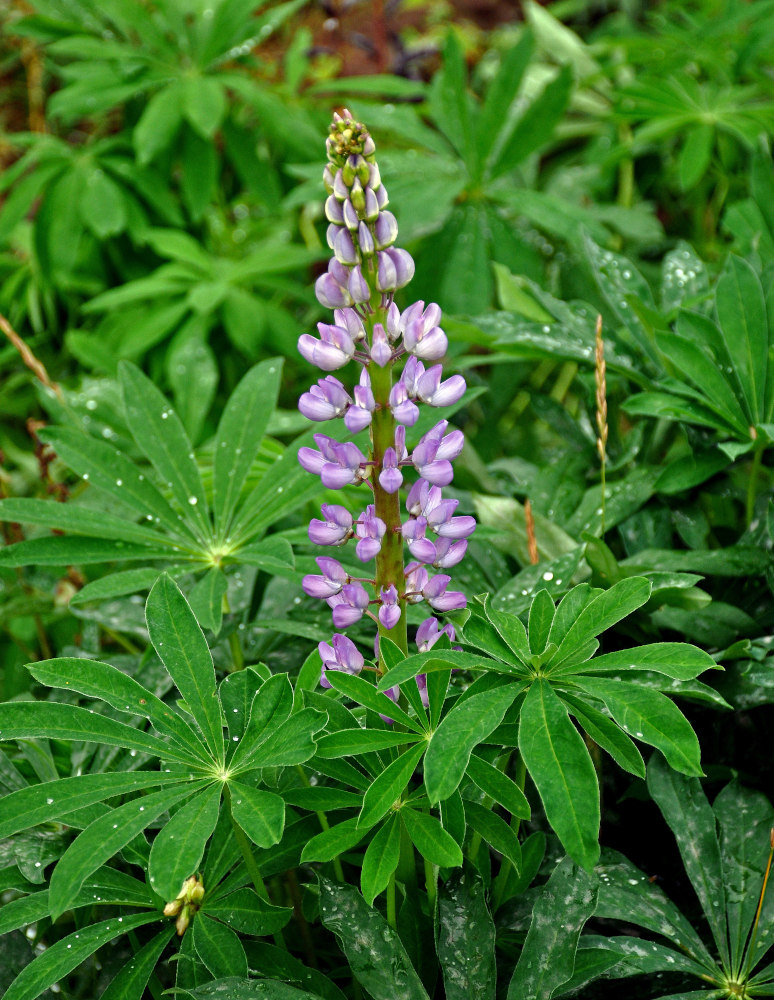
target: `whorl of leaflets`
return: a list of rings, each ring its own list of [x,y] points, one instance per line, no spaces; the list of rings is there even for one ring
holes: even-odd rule
[[[421,404],[439,408],[457,403],[466,390],[465,380],[458,374],[444,380],[440,362],[448,349],[439,306],[416,301],[401,313],[394,301],[395,291],[411,282],[415,264],[407,252],[394,246],[399,231],[375,159],[375,144],[366,129],[346,111],[334,115],[327,142],[328,163],[323,174],[326,191],[327,240],[334,256],[314,288],[321,304],[333,310],[334,324],[318,323],[319,338],[304,333],[297,344],[304,358],[327,373],[356,362],[361,372],[351,388],[327,374],[299,398],[300,412],[317,422],[341,417],[351,434],[370,428],[371,445],[367,456],[351,441],[341,442],[320,433],[314,437],[317,448],[301,447],[298,454],[301,465],[331,489],[364,483],[373,498],[357,518],[341,505],[325,504],[308,529],[312,543],[338,547],[356,538],[355,556],[364,563],[375,561],[374,576],[353,577],[331,556],[318,557],[319,575],[306,575],[302,586],[308,595],[328,601],[336,629],[345,629],[367,615],[377,623],[379,635],[389,637],[407,654],[406,605],[424,602],[439,613],[465,607],[465,595],[449,588],[451,578],[446,571],[462,560],[476,523],[471,516],[455,516],[458,500],[443,498],[442,488],[453,481],[452,461],[462,452],[464,436],[441,419],[408,452],[405,433],[419,418]],[[340,670],[357,675],[365,661],[352,641],[340,633],[318,647],[323,663],[321,685],[330,687],[325,671]],[[454,639],[453,627],[429,616],[417,630],[416,642],[421,651],[431,648],[444,632]],[[399,492],[412,469],[418,476],[407,491],[404,515]],[[424,676],[416,679],[425,701]],[[404,545],[411,559],[404,567]]]

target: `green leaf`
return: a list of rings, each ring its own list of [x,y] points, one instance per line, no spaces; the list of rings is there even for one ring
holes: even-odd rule
[[[519,692],[519,685],[509,684],[467,698],[453,707],[434,732],[428,745],[424,765],[425,786],[431,803],[436,803],[449,797],[458,786],[468,765],[473,749],[487,737],[501,722],[506,712]]]
[[[232,780],[229,784],[231,793],[230,806],[233,818],[258,847],[267,848],[281,841],[285,820],[285,802],[279,795],[263,790],[254,788]]]
[[[707,669],[719,669],[718,665],[708,653],[689,643],[674,643],[656,643],[613,652],[596,657],[592,660],[569,669],[572,673],[590,671],[594,673],[617,672],[628,669],[642,669],[651,670],[681,680],[691,680]]]
[[[483,882],[476,871],[467,865],[463,872],[454,872],[439,884],[436,920],[437,953],[443,972],[446,1000],[495,1000],[496,973],[495,948],[495,927],[487,906]]]
[[[101,995],[100,1000],[143,1000],[148,982],[174,932],[174,925],[170,925],[162,930],[143,947],[133,955],[128,964],[124,965]]]
[[[419,740],[420,736],[387,730],[345,729],[337,732],[323,735],[317,742],[317,753],[319,757],[330,759],[346,756],[354,756],[370,752],[377,751],[414,743]]]
[[[247,372],[229,398],[220,420],[215,438],[214,451],[213,505],[217,530],[221,539],[225,539],[235,509],[276,403],[282,369],[282,359],[271,359],[255,366]]]
[[[138,446],[150,460],[163,482],[167,483],[186,520],[190,520],[202,539],[207,539],[211,533],[207,513],[206,499],[198,467],[193,456],[192,447],[179,418],[159,389],[134,365],[124,361],[119,364],[119,374],[128,426]]]
[[[159,785],[178,783],[190,780],[178,774],[142,771],[134,772],[119,772],[105,774],[86,774],[75,777],[64,778],[18,789],[3,797],[3,813],[0,822],[0,840],[4,840],[23,830],[57,819],[61,819],[78,810],[107,800],[113,796],[122,795]]]
[[[76,474],[86,479],[97,489],[115,498],[151,523],[156,523],[164,527],[173,538],[190,543],[194,540],[193,534],[178,518],[162,495],[134,462],[113,446],[66,427],[55,427],[42,430],[39,435]]]
[[[401,817],[411,840],[421,855],[433,864],[443,867],[454,867],[463,865],[463,858],[461,848],[457,843],[434,817],[405,806],[400,812]]]
[[[304,847],[301,857],[302,863],[331,861],[339,855],[355,846],[365,835],[369,831],[366,826],[358,824],[358,817],[352,817],[311,838]]]
[[[223,86],[219,81],[212,77],[202,76],[188,76],[182,82],[182,110],[186,119],[202,138],[210,140],[221,124],[226,111],[226,97]]]
[[[596,902],[596,888],[593,877],[565,858],[554,870],[534,906],[529,931],[508,989],[507,1000],[549,1000],[561,986],[572,977],[580,934],[586,922],[594,913]]]
[[[566,692],[562,692],[562,699],[585,732],[625,770],[641,778],[645,778],[645,765],[639,750],[630,738],[608,717],[585,701],[575,698]]]
[[[86,709],[60,703],[27,701],[0,704],[0,740],[39,738],[64,739],[100,743],[145,753],[162,759],[177,756],[166,743],[148,734]]]
[[[115,572],[88,583],[71,598],[70,604],[76,606],[93,601],[102,600],[126,595],[149,589],[160,575],[160,570],[151,568],[141,568]]]
[[[684,715],[666,695],[635,683],[618,680],[578,676],[577,683],[579,687],[604,703],[612,716],[625,732],[637,739],[656,747],[663,754],[674,769],[688,775],[698,776],[703,774],[700,761],[700,749],[697,737]]]
[[[538,592],[533,599],[530,609],[528,627],[530,651],[534,654],[539,654],[545,651],[555,612],[554,602],[547,590],[543,589]]]
[[[85,182],[79,201],[79,211],[85,225],[101,240],[117,235],[125,229],[127,224],[127,198],[121,187],[99,167],[96,166],[86,172]]]
[[[178,87],[173,84],[162,89],[150,98],[133,132],[133,143],[141,165],[147,164],[171,143],[181,124],[181,95]]]
[[[467,71],[463,50],[455,32],[448,31],[443,51],[443,66],[433,79],[429,89],[428,100],[429,111],[436,123],[463,160],[468,161],[472,152],[470,145],[470,127],[467,88]]]
[[[478,788],[513,815],[523,819],[529,819],[531,814],[529,804],[521,788],[498,768],[474,754],[470,758],[467,769],[467,774]]]
[[[715,141],[715,125],[711,123],[701,123],[692,127],[688,132],[678,158],[678,174],[681,190],[686,192],[692,189],[704,176],[709,166]]]
[[[526,630],[521,620],[517,615],[493,609],[490,601],[486,601],[485,610],[487,617],[505,643],[521,662],[530,663],[530,644]],[[551,614],[553,617],[553,601],[551,607]]]
[[[361,891],[368,905],[372,906],[375,898],[386,888],[391,876],[397,867],[400,856],[400,821],[398,815],[394,813],[379,829],[370,842],[363,858],[361,873]]]
[[[494,179],[511,170],[537,150],[549,140],[562,117],[569,101],[573,83],[573,75],[570,67],[563,67],[555,79],[546,85],[542,92],[529,103],[526,110],[518,120],[505,141],[501,140],[488,172],[490,178]]]
[[[213,566],[207,572],[194,586],[189,595],[189,604],[198,622],[203,629],[210,629],[216,636],[222,627],[223,599],[227,592],[228,582],[224,573],[218,566]]]
[[[215,673],[209,648],[197,621],[183,594],[171,578],[164,573],[156,583],[150,592],[146,606],[146,619],[151,642],[175,683],[198,725],[214,757],[221,763],[224,759],[223,722],[216,690]]]
[[[319,995],[304,991],[279,981],[266,979],[240,979],[236,977],[228,977],[209,982],[194,989],[186,991],[186,995],[196,1000],[216,1000],[225,996],[230,1000],[320,1000]]]
[[[284,927],[292,917],[292,908],[275,906],[260,897],[251,889],[244,887],[223,896],[219,896],[215,899],[206,899],[201,912],[220,920],[239,933],[260,936],[272,934]]]
[[[399,985],[401,1000],[428,1000],[428,996],[397,934],[377,911],[369,907],[357,891],[352,887],[332,882],[318,875],[320,886],[320,917],[324,926],[336,934],[354,975],[373,1000],[395,1000],[395,989]]]
[[[365,793],[362,807],[358,820],[358,825],[368,829],[381,819],[393,806],[406,789],[419,761],[424,753],[426,747],[422,744],[406,751],[394,761],[374,780]]]
[[[522,706],[519,727],[519,749],[544,805],[547,818],[571,858],[588,870],[592,869],[599,855],[598,834],[600,817],[599,806],[599,792],[595,770],[584,741],[568,717],[567,710],[548,683],[538,679],[531,687]]]
[[[437,650],[433,649],[427,652],[411,655],[381,678],[378,687],[379,691],[386,690],[397,684],[402,684],[420,673],[431,673],[437,671],[446,671],[451,669],[494,670],[505,673],[517,674],[517,667],[495,661],[487,657],[465,651],[447,649]],[[473,618],[471,617],[465,627],[467,629]],[[416,725],[412,727],[418,732]]]
[[[206,844],[215,828],[218,818],[222,786],[216,783],[198,793],[182,806],[156,836],[152,845],[148,864],[149,880],[155,892],[168,901],[176,897],[186,879],[196,872],[203,857]]]
[[[0,549],[0,566],[10,566],[40,565],[53,566],[84,565],[110,562],[116,560],[127,561],[131,560],[147,562],[160,559],[168,560],[172,550],[164,546],[152,547],[147,545],[82,537],[52,536],[18,542]]]
[[[214,399],[219,376],[216,358],[207,340],[210,323],[208,315],[192,315],[177,332],[166,354],[166,366],[168,379],[173,391],[176,411],[190,440],[194,442],[198,441],[205,419]],[[200,283],[189,296],[189,301],[194,305],[194,294],[207,287]]]
[[[34,678],[46,686],[76,691],[89,697],[102,700],[119,711],[147,718],[162,735],[168,736],[177,744],[177,758],[187,760],[190,754],[200,764],[207,764],[211,759],[207,749],[197,735],[177,713],[131,677],[109,664],[78,657],[63,657],[30,664],[28,669]]]
[[[293,705],[293,692],[288,675],[283,673],[274,675],[262,684],[253,697],[248,720],[243,736],[230,762],[231,771],[246,769],[259,746],[289,718]]]
[[[51,918],[55,919],[66,910],[79,891],[85,879],[170,808],[183,799],[191,796],[203,786],[204,782],[192,781],[182,788],[165,789],[131,801],[101,816],[89,825],[69,846],[53,871],[50,883]],[[179,882],[174,891],[168,898],[173,899],[181,887]]]
[[[631,577],[618,582],[588,603],[568,631],[557,650],[549,661],[549,670],[553,670],[559,665],[565,663],[586,646],[588,642],[646,603],[651,594],[651,584],[647,579],[639,577]]]
[[[605,848],[596,873],[598,880],[598,899],[596,917],[640,926],[665,937],[699,962],[713,975],[716,971],[715,961],[688,920],[664,894],[661,889],[622,855]]]
[[[193,936],[194,946],[199,957],[212,975],[216,977],[225,977],[233,974],[246,977],[248,973],[247,959],[241,942],[236,933],[224,924],[210,918],[204,911],[193,919]]]
[[[522,863],[522,855],[520,843],[515,830],[490,808],[485,807],[471,800],[464,800],[464,805],[466,821],[472,829],[482,837],[484,841],[510,861],[514,869],[517,873],[521,871]]]
[[[730,959],[726,913],[726,896],[719,843],[716,832],[715,817],[697,778],[687,778],[677,773],[655,754],[648,767],[648,789],[675,836],[687,874],[698,897],[724,964],[728,966]]]
[[[97,951],[100,947],[124,933],[128,933],[139,927],[158,921],[160,916],[154,912],[125,916],[120,921],[117,917],[81,928],[76,932],[60,939],[46,949],[17,975],[4,995],[3,1000],[34,1000],[51,986],[63,979],[74,969]]]
[[[518,42],[502,55],[499,70],[489,85],[477,123],[477,136],[478,158],[482,165],[486,162],[492,149],[498,146],[498,141],[506,137],[510,127],[510,116],[521,82],[534,50],[534,40],[531,32],[524,32]]]
[[[760,280],[748,262],[730,254],[716,286],[716,307],[718,321],[733,369],[746,403],[749,422],[755,424],[766,420],[766,387],[768,368],[768,333],[766,305]]]
[[[369,709],[401,723],[413,732],[422,734],[422,728],[418,721],[410,716],[387,696],[378,691],[371,683],[360,677],[347,674],[341,671],[327,671],[326,676],[334,689]]]
[[[743,788],[735,778],[720,793],[714,801],[713,810],[720,827],[720,852],[722,871],[722,882],[726,889],[726,908],[732,964],[737,968],[741,963],[744,945],[753,922],[764,877],[767,858],[766,846],[774,823],[774,808],[762,794]],[[761,913],[752,961],[752,968],[758,959],[762,958],[774,935],[773,901],[767,892]]]
[[[239,770],[244,770],[248,760],[251,767],[288,766],[302,763],[314,756],[315,746],[314,735],[326,725],[327,717],[325,713],[308,708],[295,714],[270,735],[252,751],[248,751],[248,757],[243,761]],[[249,733],[243,739],[247,741]]]

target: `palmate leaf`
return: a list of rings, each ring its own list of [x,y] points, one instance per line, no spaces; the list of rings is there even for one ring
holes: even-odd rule
[[[65,911],[76,896],[85,879],[170,808],[191,795],[204,786],[207,782],[190,780],[182,789],[179,785],[130,801],[102,816],[89,825],[69,846],[53,871],[50,884],[51,916],[55,919]],[[170,899],[180,890],[178,885]]]
[[[584,924],[594,913],[596,902],[596,887],[592,876],[572,864],[566,857],[554,870],[534,906],[530,928],[508,989],[507,1000],[549,1000],[572,975],[579,938]]]
[[[105,774],[88,774],[51,781],[22,788],[2,798],[2,818],[0,822],[0,840],[6,839],[23,830],[54,820],[59,820],[80,809],[109,799],[114,796],[127,794],[156,786],[182,782],[190,780],[178,774],[145,771],[119,772]]]
[[[600,818],[599,791],[595,770],[588,751],[579,733],[568,717],[566,708],[546,681],[538,680],[530,688],[521,710],[519,726],[519,748],[528,771],[544,804],[547,818],[571,858],[588,870],[592,869],[599,855],[598,834]]]
[[[213,504],[216,528],[221,539],[225,538],[247,476],[256,455],[276,402],[282,367],[282,359],[271,359],[252,368],[243,378],[228,400],[217,429],[214,456],[214,493]]]
[[[216,691],[215,673],[211,655],[205,638],[188,603],[175,583],[166,574],[159,578],[150,593],[146,606],[146,619],[151,642],[175,683],[203,734],[211,753],[221,764],[224,760],[223,722]]]
[[[440,723],[430,740],[424,762],[425,784],[431,804],[446,798],[454,792],[462,779],[474,748],[486,738],[501,722],[506,712],[520,691],[520,686],[511,683],[470,697],[455,705]]]
[[[352,887],[332,882],[318,874],[320,886],[320,914],[323,925],[335,933],[348,960],[355,977],[374,1000],[395,1000],[396,988],[404,1000],[428,1000],[428,995],[419,978],[398,935],[377,911],[369,907],[357,891]]]
[[[0,740],[49,738],[101,743],[149,754],[160,759],[174,759],[188,765],[190,759],[158,738],[89,710],[70,705],[47,702],[30,701],[26,702],[11,702],[0,705]]]
[[[129,933],[139,927],[158,921],[160,915],[143,913],[120,918],[116,917],[84,928],[57,941],[21,971],[4,995],[4,1000],[33,1000],[50,987],[62,979],[106,943],[125,933]]]
[[[119,711],[147,718],[161,734],[171,738],[179,751],[190,753],[199,764],[206,764],[213,759],[201,740],[180,715],[127,674],[108,664],[83,658],[64,657],[39,662],[28,666],[31,675],[42,684],[50,687],[76,691],[89,697],[102,700]]]
[[[469,866],[461,872],[453,874],[439,885],[436,921],[437,955],[443,971],[446,1000],[494,1000],[496,983],[495,940],[495,927],[487,906],[483,882],[477,872]]]
[[[198,467],[194,459],[192,447],[179,418],[162,393],[137,367],[127,362],[120,362],[119,373],[127,422],[138,446],[149,459],[164,483],[168,485],[184,517],[199,538],[205,539],[210,533],[206,499]]]
[[[174,815],[153,840],[148,863],[149,881],[155,892],[168,901],[174,899],[181,888],[185,879],[197,871],[203,856],[206,845],[217,823],[222,789],[220,783],[214,784],[191,797]]]
[[[358,825],[368,829],[381,819],[401,796],[406,789],[419,761],[424,754],[425,746],[420,746],[407,750],[383,770],[369,787],[364,795],[362,807],[358,820]]]

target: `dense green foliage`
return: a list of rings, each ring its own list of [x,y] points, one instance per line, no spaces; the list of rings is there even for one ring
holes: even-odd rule
[[[0,882],[1,986],[9,1000],[52,996],[137,1000],[174,988],[180,997],[285,1000],[474,1000],[629,997],[656,1000],[774,996],[774,894],[762,896],[774,819],[770,738],[773,699],[774,175],[772,171],[774,3],[710,0],[651,5],[524,4],[524,19],[484,33],[460,22],[413,40],[439,52],[428,78],[335,75],[310,4],[253,0],[31,0],[6,14],[0,87],[31,121],[2,120],[0,196],[0,528]],[[449,412],[466,437],[451,494],[480,524],[454,577],[469,607],[446,614],[456,634],[408,656],[361,623],[348,630],[368,662],[361,676],[329,670],[323,691],[317,643],[331,639],[328,609],[303,594],[301,578],[317,569],[305,526],[325,502],[360,510],[354,486],[331,492],[298,466],[297,449],[313,440],[295,401],[317,374],[296,352],[296,339],[326,317],[311,288],[327,257],[321,173],[329,112],[344,103],[370,126],[404,243],[418,262],[414,294],[443,306],[448,368],[464,371],[469,389]],[[432,424],[424,415],[408,435],[410,448]]]

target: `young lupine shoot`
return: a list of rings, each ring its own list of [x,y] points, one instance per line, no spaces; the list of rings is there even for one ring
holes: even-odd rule
[[[438,304],[418,301],[401,312],[394,300],[395,292],[409,283],[415,271],[411,255],[395,246],[398,229],[375,158],[375,145],[366,128],[346,111],[334,115],[327,142],[328,163],[323,174],[326,191],[327,242],[334,254],[325,273],[315,283],[319,302],[334,311],[334,324],[318,323],[319,338],[304,333],[297,344],[303,358],[328,373],[354,362],[361,367],[352,389],[330,374],[321,379],[299,398],[299,411],[316,422],[340,417],[352,435],[369,429],[370,447],[365,455],[353,441],[341,442],[322,434],[315,435],[316,448],[302,447],[298,462],[331,489],[364,484],[372,496],[356,518],[343,506],[326,503],[309,527],[309,539],[316,544],[339,546],[356,537],[355,555],[362,563],[376,561],[372,579],[353,579],[338,561],[324,556],[316,559],[322,574],[306,576],[302,585],[306,594],[328,601],[336,628],[345,629],[367,615],[375,621],[380,637],[388,637],[407,655],[406,605],[425,602],[436,613],[466,607],[466,596],[448,588],[452,578],[444,571],[461,561],[476,523],[471,516],[455,516],[458,500],[443,499],[442,488],[453,482],[452,462],[463,450],[464,436],[441,419],[409,452],[405,430],[417,424],[421,404],[438,408],[458,403],[467,387],[460,374],[444,379],[441,361],[448,347]],[[330,643],[320,643],[323,686],[329,687],[326,670],[360,673],[365,661],[350,639],[337,633]],[[430,616],[419,628],[416,639],[421,651],[430,648],[444,632],[454,639],[453,629]],[[408,491],[405,519],[401,513],[400,492],[412,468],[418,475]],[[424,702],[427,697],[423,676],[416,679]],[[412,561],[404,566],[404,545]]]

